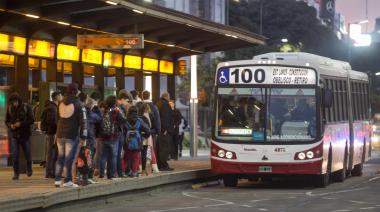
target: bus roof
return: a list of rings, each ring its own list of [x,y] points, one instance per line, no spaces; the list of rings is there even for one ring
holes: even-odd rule
[[[291,53],[273,52],[254,56],[253,60],[248,60],[232,61],[219,64],[218,68],[222,66],[230,66],[248,64],[273,64],[280,65],[307,66],[312,67],[316,69],[319,75],[338,77],[347,77],[349,73],[351,79],[363,81],[368,81],[368,75],[365,73],[352,70],[350,64],[346,62],[337,60],[308,53],[298,52]]]

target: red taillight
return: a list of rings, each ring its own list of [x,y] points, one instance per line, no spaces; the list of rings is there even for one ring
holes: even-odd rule
[[[218,146],[213,143],[212,142],[211,149],[211,154],[212,156],[225,159],[229,159],[234,160],[232,159],[237,159],[236,154],[235,152],[224,149]]]
[[[298,152],[294,155],[294,160],[308,160],[321,157],[322,155],[322,151],[323,143],[321,143],[321,144],[315,147],[304,151]]]

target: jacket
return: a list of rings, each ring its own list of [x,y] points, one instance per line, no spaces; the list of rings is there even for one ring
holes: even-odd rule
[[[86,108],[87,113],[88,125],[88,134],[87,139],[91,141],[95,141],[96,137],[96,126],[100,124],[101,124],[102,119],[100,115],[92,110],[91,110],[88,108]]]
[[[16,108],[11,105],[8,106],[7,110],[5,123],[10,130],[12,137],[16,139],[29,139],[31,135],[31,128],[34,122],[34,118],[32,108],[27,104],[20,101],[19,102],[19,106]],[[20,121],[20,127],[19,127],[15,129],[11,129],[11,125],[16,123]]]
[[[86,110],[80,101],[78,97],[74,96],[68,96],[64,98],[63,102],[60,103],[58,107],[59,119],[57,129],[57,138],[64,138],[74,140],[81,136],[82,139],[86,139],[88,134],[87,129],[87,119]]]
[[[46,117],[45,119],[47,127],[47,129],[46,134],[51,135],[55,135],[57,130],[58,114],[58,108],[56,104],[54,102],[50,101],[45,105],[44,112],[46,113]],[[43,121],[42,118],[41,121]]]
[[[111,142],[115,142],[119,139],[120,135],[124,132],[125,124],[127,120],[124,114],[120,108],[116,107],[113,108],[109,109],[108,109],[111,114],[112,123],[115,125],[115,135],[114,135],[110,137],[101,136],[102,140],[104,141]]]
[[[175,134],[178,135],[182,135],[187,126],[187,122],[179,110],[175,109],[174,111],[174,115],[173,119],[174,119],[175,130]]]
[[[149,100],[144,100],[144,103],[147,103],[149,105],[151,113],[151,134],[153,134],[158,135],[161,131],[161,120],[159,110],[156,105],[155,105]]]
[[[161,133],[165,133],[166,132],[173,136],[174,133],[174,128],[173,111],[169,104],[169,103],[166,99],[162,98],[161,98],[157,104],[159,111],[161,123]]]
[[[131,125],[129,126],[134,126],[139,119],[140,123],[140,127],[139,130],[143,138],[148,138],[150,135],[150,128],[146,122],[144,120],[139,117],[137,113],[134,113],[128,117],[127,122]],[[129,127],[126,127],[126,131],[131,130]]]

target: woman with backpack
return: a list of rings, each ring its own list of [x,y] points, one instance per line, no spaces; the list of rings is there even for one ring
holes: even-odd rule
[[[150,129],[148,125],[140,118],[139,119],[138,110],[136,106],[131,106],[128,111],[127,117],[126,128],[126,155],[128,162],[130,165],[130,173],[128,173],[128,176],[133,177],[138,177],[139,175],[138,170],[140,162],[141,151],[143,147],[143,139],[150,137]]]
[[[106,108],[104,112],[102,117],[101,132],[101,138],[103,142],[103,149],[101,158],[100,173],[99,177],[104,179],[105,168],[107,163],[107,178],[110,179],[115,178],[117,161],[118,145],[118,140],[122,132],[122,128],[125,124],[126,120],[125,116],[117,106],[117,98],[114,96],[109,96],[106,100]]]

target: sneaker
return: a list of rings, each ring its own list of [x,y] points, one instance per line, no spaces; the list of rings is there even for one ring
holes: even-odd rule
[[[27,172],[27,176],[30,177],[32,176],[33,172],[32,170],[28,171]]]
[[[15,174],[12,178],[12,180],[19,180],[19,175],[17,175]]]
[[[55,187],[60,187],[62,183],[62,182],[60,179],[59,181],[55,181],[54,183]]]
[[[63,183],[62,187],[67,188],[75,188],[79,187],[76,183],[75,185],[72,181],[68,181],[70,182]]]
[[[100,182],[98,182],[93,179],[88,179],[88,183],[91,184],[98,184]]]

